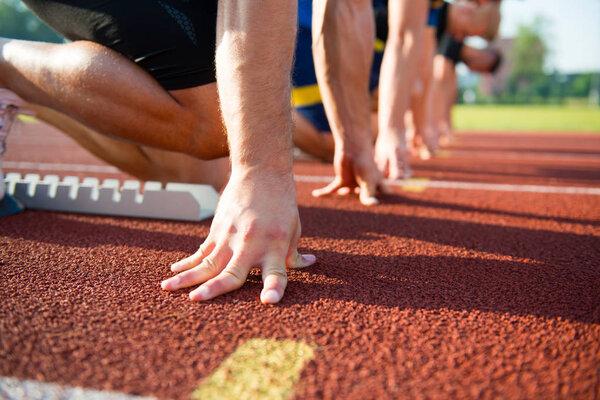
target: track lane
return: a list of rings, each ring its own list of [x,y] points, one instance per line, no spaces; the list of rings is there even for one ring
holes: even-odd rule
[[[3,219],[0,224],[0,375],[161,398],[186,398],[238,348],[256,337],[307,343],[315,349],[315,358],[306,364],[294,389],[294,398],[421,398],[444,397],[460,399],[487,398],[591,398],[598,393],[597,367],[600,361],[600,208],[597,195],[506,192],[427,187],[423,192],[407,192],[398,187],[376,208],[363,207],[353,198],[312,199],[310,192],[320,183],[297,182],[303,233],[300,248],[316,252],[318,263],[309,269],[291,272],[288,290],[280,306],[266,307],[259,304],[260,274],[254,270],[243,289],[204,304],[190,303],[185,292],[163,293],[157,284],[169,275],[168,264],[194,251],[208,232],[209,220],[200,224],[30,211]],[[487,164],[480,181],[519,184],[535,182],[547,186],[599,187],[595,175],[512,177],[505,169],[507,163]],[[298,175],[331,176],[330,166],[308,162],[295,165]],[[8,145],[12,161],[51,162],[46,151],[20,153]],[[537,160],[544,169],[594,168],[589,159],[558,167],[547,160]],[[445,175],[437,181],[448,182],[453,176],[442,170],[459,162],[453,158],[437,160],[431,168]],[[102,164],[66,145],[73,158],[93,166]]]

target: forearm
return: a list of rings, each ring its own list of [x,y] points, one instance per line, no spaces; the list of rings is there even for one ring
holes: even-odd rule
[[[370,103],[368,83],[374,48],[374,18],[370,0],[315,0],[313,4],[313,51],[316,73],[324,106],[330,123],[336,144],[336,151],[349,155],[353,153],[372,146],[372,140],[370,114]]]
[[[390,3],[389,13],[390,17],[389,24],[390,29],[381,69],[379,96],[379,128],[380,134],[402,134],[404,130],[404,123],[403,116],[408,108],[411,90],[415,78],[425,31],[425,20],[428,2],[422,0],[404,0]]]
[[[436,39],[434,29],[426,28],[422,47],[420,60],[418,63],[419,68],[417,73],[422,84],[422,93],[417,99],[412,107],[416,131],[420,135],[425,135],[427,129],[431,121],[432,93],[433,63],[433,59],[435,52]]]
[[[257,171],[291,175],[292,161],[292,117],[290,101],[291,95],[291,70],[297,22],[297,3],[293,0],[220,0],[219,5],[216,62],[219,96],[230,149],[233,174]]]
[[[435,127],[439,128],[445,117],[445,107],[447,94],[444,90],[444,79],[446,79],[446,64],[452,62],[441,55],[436,55],[434,58],[433,68],[432,93],[432,119]]]

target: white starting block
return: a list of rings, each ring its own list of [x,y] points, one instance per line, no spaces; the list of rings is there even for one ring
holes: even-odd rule
[[[192,221],[199,221],[214,215],[219,197],[215,189],[208,185],[169,183],[163,188],[161,182],[146,182],[141,193],[142,184],[138,181],[125,180],[121,186],[121,181],[114,179],[107,179],[102,182],[95,178],[85,178],[81,183],[78,177],[68,176],[61,181],[57,175],[47,175],[42,179],[38,174],[28,174],[24,177],[17,173],[10,173],[5,176],[6,192],[10,194],[27,208],[43,210],[120,216]]]

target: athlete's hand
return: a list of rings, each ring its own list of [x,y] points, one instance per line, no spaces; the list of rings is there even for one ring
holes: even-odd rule
[[[282,297],[287,284],[287,268],[302,268],[315,263],[314,255],[300,255],[297,250],[301,229],[292,174],[279,175],[262,172],[254,174],[232,175],[219,202],[209,235],[196,253],[172,265],[171,270],[179,274],[162,282],[162,288],[166,290],[175,290],[200,284],[202,285],[188,293],[190,298],[198,301],[207,300],[239,288],[243,285],[251,268],[257,266],[262,269],[263,287],[260,298],[262,303],[277,303]]]
[[[365,205],[373,205],[380,204],[375,194],[379,191],[384,193],[388,193],[388,189],[384,184],[382,175],[378,170],[374,162],[373,155],[373,150],[371,145],[367,145],[354,151],[346,151],[336,148],[334,159],[335,178],[330,184],[323,188],[312,191],[313,196],[318,197],[334,194],[343,195],[347,195],[354,192],[359,194],[360,202]]]
[[[409,155],[405,141],[398,133],[386,134],[381,132],[377,139],[375,147],[375,161],[379,169],[386,178],[393,180],[402,179],[400,178],[408,179],[412,174],[410,167]]]

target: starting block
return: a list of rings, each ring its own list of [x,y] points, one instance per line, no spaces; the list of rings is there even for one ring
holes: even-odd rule
[[[28,209],[133,217],[165,219],[187,221],[198,221],[214,216],[219,196],[215,189],[208,185],[173,183],[167,183],[165,187],[159,182],[148,181],[144,185],[139,181],[127,180],[122,183],[116,179],[107,179],[101,182],[96,178],[86,178],[80,181],[78,177],[68,176],[61,180],[57,175],[47,175],[42,178],[36,174],[28,174],[23,177],[17,173],[10,173],[5,176],[6,192]]]

